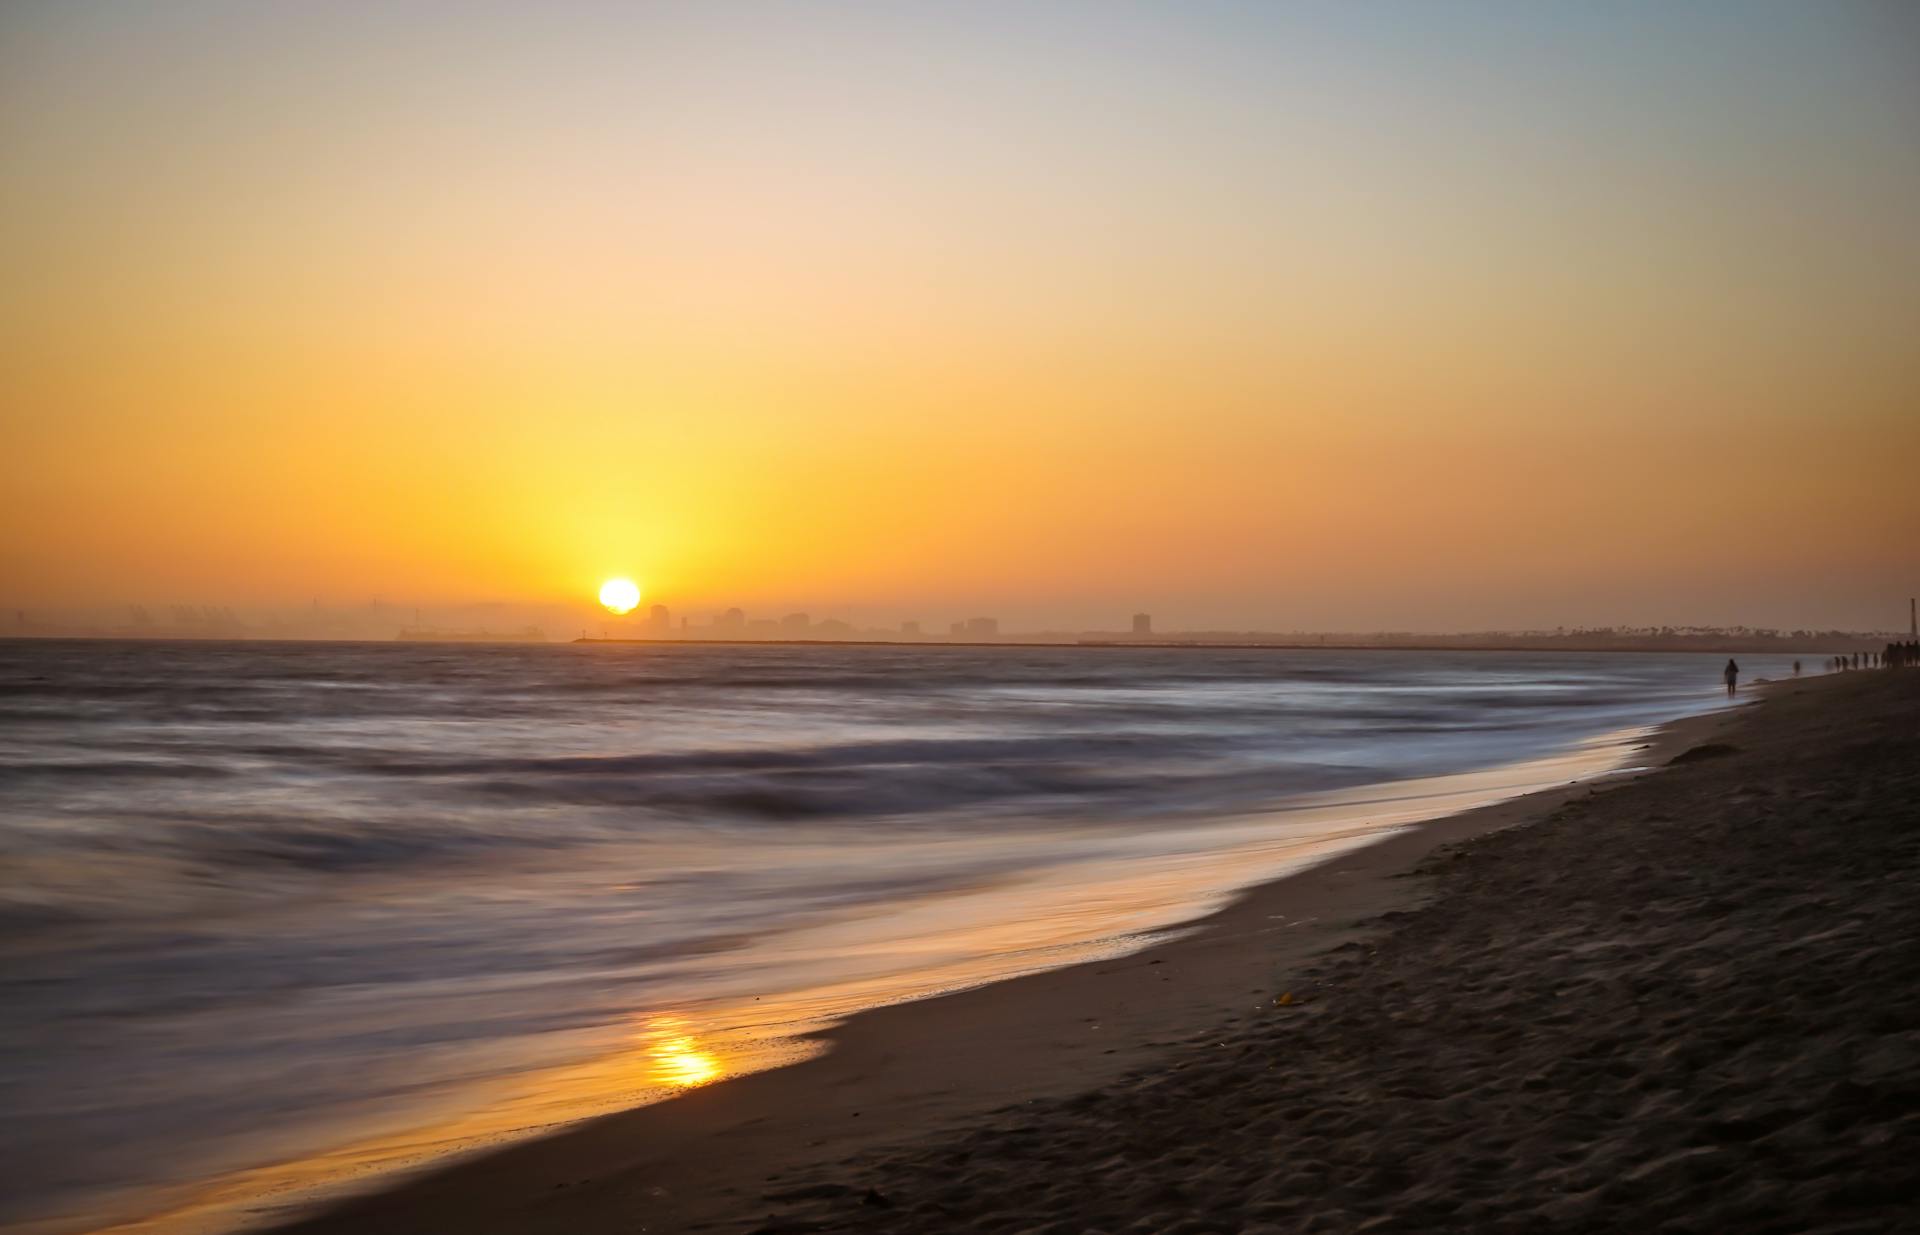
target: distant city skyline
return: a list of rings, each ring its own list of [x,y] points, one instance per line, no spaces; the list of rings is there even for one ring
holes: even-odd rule
[[[975,618],[991,620],[995,633],[1104,632],[1148,637],[1202,631],[1458,634],[1612,628],[1625,629],[1679,628],[1868,631],[1906,631],[1909,596],[1887,585],[1877,621],[1824,621],[1807,616],[1822,606],[1756,605],[1754,614],[1715,614],[1704,618],[1657,614],[1652,619],[1597,607],[1589,613],[1547,611],[1538,621],[1446,623],[1412,620],[1344,624],[1333,621],[1237,620],[1231,605],[1150,611],[1124,605],[1105,608],[1085,606],[1058,616],[1038,607],[1016,605],[1001,611],[963,601],[903,610],[891,606],[771,603],[763,608],[717,602],[666,603],[649,594],[631,613],[615,617],[590,599],[539,604],[509,601],[458,602],[406,601],[375,597],[352,601],[311,600],[292,605],[139,600],[92,606],[0,606],[0,637],[26,630],[91,629],[136,635],[142,628],[226,626],[235,630],[284,632],[284,637],[336,637],[327,633],[354,629],[356,637],[384,638],[405,625],[505,630],[540,627],[554,636],[611,623],[668,634],[723,625],[762,636],[780,631],[811,630],[828,621],[852,630],[897,632],[908,638],[951,639]],[[1300,614],[1315,612],[1315,606],[1302,604]]]
[[[80,637],[147,638],[419,640],[566,642],[573,639],[682,642],[764,642],[1039,643],[1268,644],[1283,646],[1565,646],[1674,647],[1744,643],[1764,647],[1783,640],[1805,649],[1870,646],[1881,637],[1911,632],[1915,601],[1909,597],[1905,626],[1783,627],[1744,623],[1564,624],[1552,627],[1487,627],[1461,631],[1384,627],[1368,629],[1159,626],[1149,613],[1137,612],[1081,627],[1005,627],[997,617],[977,615],[930,626],[918,618],[876,625],[799,611],[761,618],[736,605],[687,615],[658,602],[620,614],[560,607],[540,613],[512,605],[410,606],[378,601],[334,608],[315,601],[296,611],[249,611],[211,605],[125,606],[101,610],[45,611],[14,609],[0,616],[0,638]]]

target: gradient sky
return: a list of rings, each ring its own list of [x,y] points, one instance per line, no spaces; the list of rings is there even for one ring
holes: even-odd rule
[[[1634,621],[1890,627],[1920,575],[1920,20],[1909,4],[573,3],[55,3],[0,10],[0,605],[586,602],[606,575],[629,574],[675,609],[809,610],[879,621],[995,612],[1014,626],[1109,626],[1145,607],[1165,626],[1435,630]]]

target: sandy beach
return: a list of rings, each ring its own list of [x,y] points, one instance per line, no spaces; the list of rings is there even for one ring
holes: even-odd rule
[[[1434,822],[1254,892],[1174,941],[1118,961],[1089,964],[864,1014],[830,1032],[828,1054],[467,1160],[287,1226],[288,1231],[1048,1230],[1892,1229],[1910,1213],[1920,1134],[1920,1006],[1915,1005],[1920,677],[1857,674],[1775,685],[1765,704],[1676,723],[1643,754],[1650,774],[1553,791]]]

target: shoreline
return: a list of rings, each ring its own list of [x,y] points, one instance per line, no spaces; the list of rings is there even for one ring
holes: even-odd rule
[[[682,1093],[665,1102],[605,1114],[523,1141],[463,1156],[337,1199],[268,1228],[277,1232],[416,1231],[450,1225],[472,1231],[695,1230],[753,1206],[772,1178],[892,1141],[958,1125],[1011,1103],[1099,1088],[1141,1067],[1176,1043],[1249,1015],[1286,975],[1376,928],[1381,915],[1408,908],[1422,895],[1403,876],[1436,848],[1538,819],[1596,788],[1592,778],[1405,826],[1316,866],[1242,889],[1222,908],[1170,930],[1161,941],[1118,958],[1091,960],[918,1000],[869,1009],[807,1039],[826,1048],[810,1059]],[[1684,717],[1654,729],[1629,768],[1601,774],[1602,784],[1638,776],[1738,721],[1750,706]]]

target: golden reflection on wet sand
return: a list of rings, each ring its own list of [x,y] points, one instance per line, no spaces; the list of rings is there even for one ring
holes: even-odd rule
[[[715,1027],[710,1018],[678,1012],[640,1014],[626,1049],[573,1064],[516,1073],[459,1095],[463,1109],[414,1110],[405,1125],[367,1133],[333,1149],[265,1166],[225,1173],[202,1187],[179,1194],[174,1204],[161,1212],[96,1228],[95,1235],[206,1235],[257,1226],[373,1185],[384,1185],[406,1171],[441,1164],[459,1155],[549,1131],[580,1119],[653,1102],[739,1074],[786,1065],[819,1053],[819,1045],[791,1037]],[[819,1024],[783,1026],[796,1035]]]
[[[651,1064],[651,1075],[658,1083],[680,1089],[697,1087],[721,1078],[724,1073],[720,1060],[710,1051],[703,1049],[699,1040],[689,1031],[684,1018],[668,1015],[649,1018],[641,1036],[644,1052]]]

